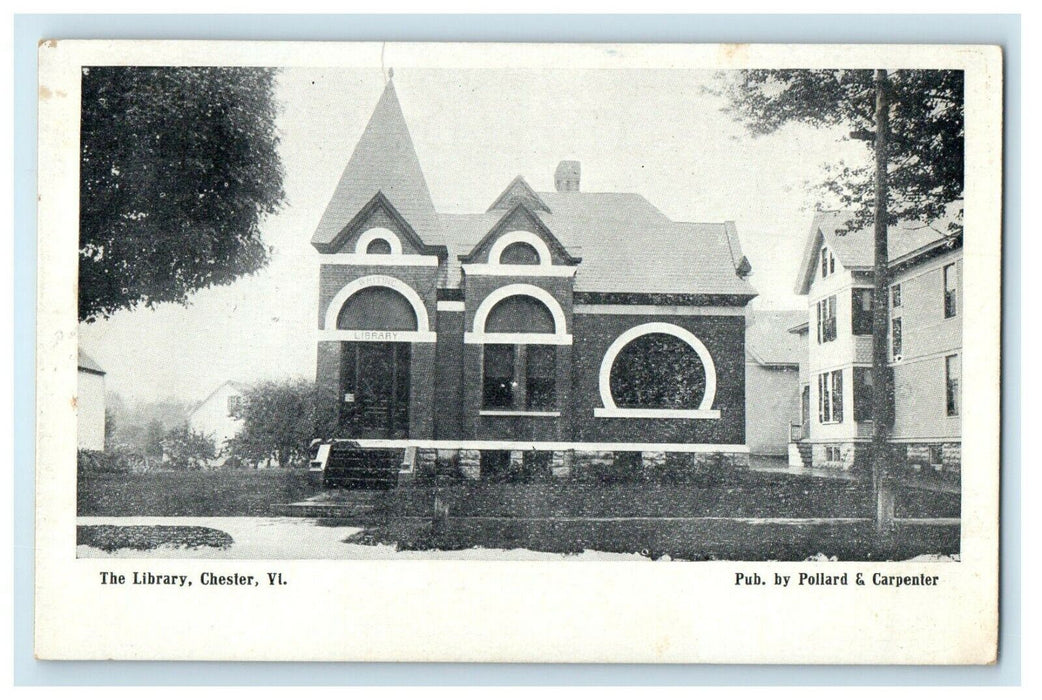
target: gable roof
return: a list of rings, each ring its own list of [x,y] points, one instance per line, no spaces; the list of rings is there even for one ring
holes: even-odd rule
[[[320,252],[331,252],[333,241],[379,191],[428,246],[443,246],[449,254],[439,273],[439,288],[457,288],[461,282],[461,258],[474,250],[503,218],[503,208],[514,210],[518,202],[563,248],[569,257],[580,260],[573,288],[579,292],[689,294],[755,296],[757,292],[744,277],[748,270],[733,222],[711,223],[673,222],[639,193],[536,192],[518,175],[486,212],[473,214],[436,214],[392,84],[388,84],[349,162],[311,241]]]
[[[355,216],[380,191],[424,241],[438,229],[439,223],[392,81],[388,81],[381,97],[349,160],[314,234],[311,241],[316,248],[328,247]]]
[[[797,366],[806,350],[806,341],[797,334],[790,332],[791,329],[807,322],[807,312],[802,310],[792,311],[757,311],[746,331],[746,347],[747,355],[758,364],[765,366]]]
[[[871,271],[874,266],[874,228],[868,227],[844,233],[844,228],[853,217],[853,211],[825,211],[815,214],[804,250],[795,288],[795,294],[807,294],[814,277],[817,261],[817,252],[823,243],[827,245],[845,269],[857,271]],[[949,224],[961,208],[961,201],[956,201],[949,208],[949,214],[943,218],[928,224],[921,222],[901,222],[888,228],[888,261],[892,265],[910,255],[939,244],[957,240],[961,245],[961,236],[952,236],[947,233]]]
[[[465,254],[458,256],[462,263],[472,263],[478,251],[484,247],[513,220],[520,216],[526,219],[542,236],[546,241],[549,247],[565,260],[566,265],[577,265],[581,262],[581,258],[572,256],[534,211],[530,207],[527,201],[521,200],[515,203],[496,223],[474,248]]]
[[[78,348],[78,370],[83,370],[93,374],[105,375],[106,373],[96,361],[85,352],[82,348]]]
[[[213,389],[206,397],[197,403],[188,410],[188,415],[191,416],[217,394],[220,390],[226,386],[230,386],[241,394],[245,392],[248,388],[247,384],[233,380],[226,380]]]
[[[509,209],[519,202],[525,202],[530,210],[550,212],[546,204],[525,180],[522,175],[517,175],[487,210],[490,212],[499,209]]]

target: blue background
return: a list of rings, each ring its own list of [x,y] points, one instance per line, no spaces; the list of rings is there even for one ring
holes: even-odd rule
[[[608,685],[1019,685],[1021,658],[1020,346],[1021,156],[1021,24],[1019,15],[847,15],[562,15],[438,16],[342,15],[19,15],[15,17],[14,260],[14,438],[14,672],[17,685],[426,685],[540,685],[581,684]],[[36,230],[36,45],[42,39],[180,39],[597,42],[931,43],[997,44],[1003,46],[1006,97],[1005,112],[1002,405],[1001,594],[999,663],[993,667],[688,666],[481,664],[357,664],[150,662],[43,662],[33,659],[33,552]]]

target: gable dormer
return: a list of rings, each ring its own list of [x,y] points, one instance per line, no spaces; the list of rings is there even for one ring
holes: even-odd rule
[[[528,184],[521,175],[517,175],[489,208],[487,212],[500,211],[508,211],[520,203],[524,203],[529,210],[552,213],[548,206]]]
[[[460,256],[464,271],[469,274],[527,275],[572,276],[581,259],[571,255],[538,216],[523,202],[518,202],[498,220],[494,226],[468,254]]]
[[[447,258],[447,250],[442,246],[430,246],[425,244],[414,229],[382,192],[378,192],[327,245],[316,246],[321,253],[333,254],[341,258],[349,257],[354,263],[392,264],[397,260],[421,257],[433,257],[432,264],[437,264],[437,260]]]

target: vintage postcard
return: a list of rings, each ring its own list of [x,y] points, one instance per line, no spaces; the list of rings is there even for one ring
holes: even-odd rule
[[[132,659],[985,664],[997,658],[1002,54],[993,46],[569,45],[62,41],[40,43],[37,416],[36,656],[46,659]]]

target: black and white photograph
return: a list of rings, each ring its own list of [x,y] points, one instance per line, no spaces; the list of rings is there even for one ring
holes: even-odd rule
[[[720,571],[721,586],[855,588],[863,570],[872,589],[926,590],[961,572],[998,525],[975,504],[998,489],[997,424],[966,422],[967,411],[997,405],[998,383],[976,359],[998,348],[998,268],[967,272],[963,257],[989,260],[999,251],[995,162],[974,164],[988,174],[972,178],[967,92],[985,89],[950,52],[880,55],[830,53],[818,60],[758,61],[744,45],[720,46],[690,62],[625,47],[512,46],[522,60],[454,61],[452,45],[431,49],[371,43],[342,63],[269,63],[240,46],[226,63],[217,49],[180,60],[85,59],[62,74],[77,83],[64,108],[77,124],[62,144],[79,199],[61,205],[63,259],[75,254],[75,321],[64,325],[75,349],[74,459],[55,466],[66,504],[75,489],[73,561],[98,568],[102,585],[279,587],[278,562],[541,562],[563,567],[644,565],[643,577]],[[239,566],[181,578],[178,561],[230,560]],[[977,331],[978,350],[964,349],[965,330]],[[763,564],[789,563],[785,580]]]

